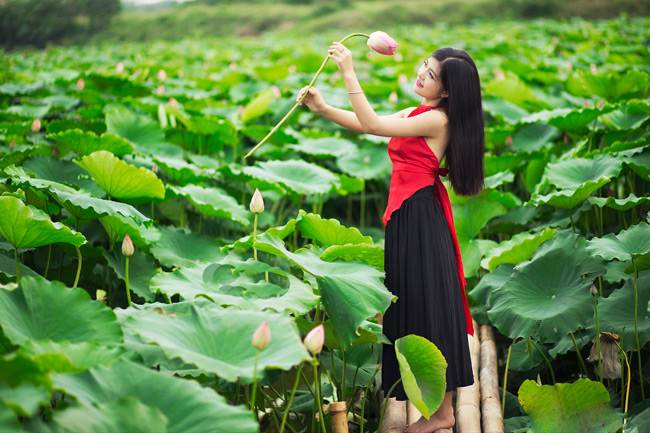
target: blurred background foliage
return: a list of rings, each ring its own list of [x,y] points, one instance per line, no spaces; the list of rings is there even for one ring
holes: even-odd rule
[[[621,15],[634,16],[646,16],[650,14],[650,2],[633,0],[441,0],[434,2],[427,0],[376,0],[372,1],[336,0],[246,0],[195,0],[176,4],[169,0],[155,4],[147,3],[145,7],[133,7],[133,3],[121,4],[120,0],[0,0],[0,44],[7,49],[30,45],[41,48],[49,44],[99,43],[164,40],[170,41],[191,38],[233,36],[259,36],[267,32],[279,31],[291,34],[336,29],[390,29],[395,26],[412,24],[429,25],[444,23],[452,25],[483,21],[499,21],[542,18],[563,19],[578,17],[589,19],[615,18]]]

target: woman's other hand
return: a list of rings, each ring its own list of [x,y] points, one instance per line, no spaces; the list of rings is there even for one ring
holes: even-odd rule
[[[320,114],[327,106],[320,92],[316,88],[312,87],[308,89],[309,91],[301,103],[306,104],[308,108],[318,114]],[[304,86],[300,91],[296,99],[296,103],[301,99],[306,90],[307,90],[308,86]]]
[[[328,51],[329,55],[327,56],[335,61],[336,61],[338,68],[340,72],[344,77],[349,74],[353,72],[353,65],[352,54],[350,50],[342,44],[338,42],[333,42]]]

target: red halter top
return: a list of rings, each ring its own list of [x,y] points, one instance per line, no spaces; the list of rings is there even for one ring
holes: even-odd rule
[[[389,156],[393,164],[388,202],[383,218],[384,225],[387,225],[392,213],[399,208],[403,202],[418,190],[426,186],[433,184],[435,198],[442,209],[450,230],[455,251],[456,265],[458,272],[468,334],[474,335],[473,324],[465,292],[466,281],[464,275],[461,255],[454,224],[452,210],[447,191],[440,178],[447,175],[448,169],[439,167],[440,163],[433,151],[422,137],[394,137],[389,140],[388,149]],[[421,105],[410,113],[408,118],[438,107]]]

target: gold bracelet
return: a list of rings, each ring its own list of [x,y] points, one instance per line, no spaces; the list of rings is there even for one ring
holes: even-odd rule
[[[354,91],[350,92],[346,92],[349,94],[359,94],[364,92],[362,91]]]

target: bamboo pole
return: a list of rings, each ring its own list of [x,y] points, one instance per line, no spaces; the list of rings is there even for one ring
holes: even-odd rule
[[[472,336],[468,334],[469,345],[474,382],[471,386],[458,388],[457,392],[456,407],[456,425],[458,433],[481,433],[481,427],[480,400],[479,367],[480,353],[481,346],[477,335]],[[474,321],[474,329],[478,329],[478,324]]]
[[[342,401],[338,402],[331,402],[329,405],[329,410],[331,418],[331,429],[332,433],[348,433],[347,405],[346,401]]]
[[[503,419],[499,397],[497,362],[496,347],[494,339],[494,332],[492,327],[488,325],[482,325],[480,328],[480,380],[481,402],[483,422],[483,433],[504,433]]]
[[[388,401],[388,406],[382,428],[380,433],[403,433],[403,430],[407,427],[406,422],[406,401],[399,401],[394,398],[390,398]]]

